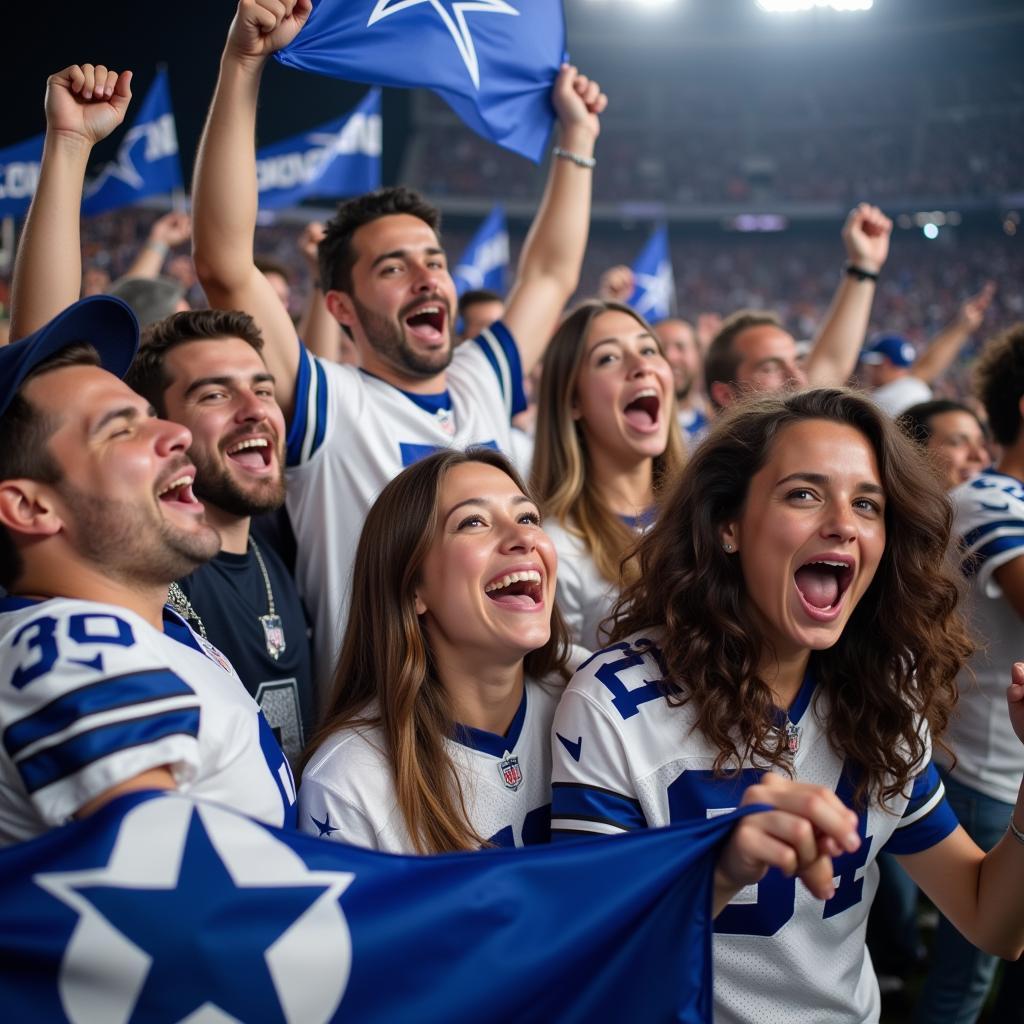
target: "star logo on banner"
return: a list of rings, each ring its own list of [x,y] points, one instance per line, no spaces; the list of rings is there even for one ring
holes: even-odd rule
[[[132,189],[139,190],[143,187],[144,181],[134,164],[132,152],[138,142],[147,136],[148,125],[138,125],[128,131],[118,151],[116,160],[107,164],[96,178],[88,186],[86,192],[87,196],[98,192],[110,177],[121,181]]]
[[[169,795],[133,807],[123,819],[109,861],[104,867],[35,875],[34,882],[80,915],[62,959],[59,987],[62,1006],[72,1024],[135,1020],[221,1024],[253,1020],[326,1022],[334,1016],[347,985],[351,966],[351,937],[338,899],[355,878],[351,872],[310,869],[296,852],[260,824],[220,808]]]
[[[671,263],[665,259],[659,263],[655,274],[635,273],[636,286],[640,293],[634,304],[634,310],[647,319],[668,316],[671,310],[674,281]]]
[[[519,12],[505,0],[377,0],[367,24],[368,28],[385,18],[427,2],[442,20],[456,45],[476,89],[480,88],[479,64],[473,38],[465,18],[466,12],[475,12],[518,16]]]

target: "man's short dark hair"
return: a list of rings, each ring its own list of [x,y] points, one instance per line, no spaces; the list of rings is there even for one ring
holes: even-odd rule
[[[205,309],[176,313],[147,327],[142,334],[140,349],[125,377],[126,384],[149,401],[161,417],[165,412],[164,394],[171,381],[164,367],[167,353],[182,344],[197,341],[239,338],[260,353],[263,347],[263,338],[253,318],[243,312]]]
[[[473,305],[492,302],[504,303],[503,297],[496,292],[488,289],[473,289],[465,292],[461,295],[458,301],[458,314],[463,317],[466,310]]]
[[[352,269],[357,258],[351,243],[357,229],[384,216],[403,214],[414,216],[425,222],[439,238],[441,221],[440,212],[414,190],[402,186],[382,189],[359,196],[339,205],[336,215],[327,223],[324,237],[320,243],[318,251],[321,285],[324,291],[335,290],[352,293]]]
[[[974,373],[975,390],[986,411],[991,431],[996,442],[1004,446],[1012,445],[1019,439],[1022,421],[1019,402],[1024,394],[1024,323],[1019,323],[1008,329],[987,344],[978,358]]]
[[[910,438],[923,446],[927,446],[933,433],[932,420],[936,416],[952,412],[961,412],[969,415],[981,424],[974,410],[960,402],[948,399],[936,399],[912,405],[897,417],[897,423]]]
[[[709,345],[704,364],[707,394],[716,408],[721,408],[712,395],[712,383],[721,382],[731,385],[736,384],[736,374],[743,358],[735,349],[734,344],[737,337],[747,329],[759,326],[773,326],[785,330],[781,320],[775,313],[765,310],[741,309],[728,316],[723,322]]]
[[[0,419],[0,480],[28,479],[48,484],[57,484],[63,476],[63,469],[47,447],[48,441],[60,421],[39,409],[24,397],[24,390],[30,381],[46,373],[69,366],[101,366],[101,359],[95,348],[88,344],[80,343],[69,346],[35,366],[27,375]],[[0,585],[8,590],[23,572],[23,561],[10,533],[5,527],[0,526]]]

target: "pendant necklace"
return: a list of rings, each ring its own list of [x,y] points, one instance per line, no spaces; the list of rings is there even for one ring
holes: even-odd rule
[[[272,588],[267,569],[259,548],[255,541],[250,536],[249,543],[262,575],[266,593],[268,609],[267,613],[257,617],[263,629],[266,646],[269,655],[276,661],[286,649],[287,645],[281,617],[277,615]]]

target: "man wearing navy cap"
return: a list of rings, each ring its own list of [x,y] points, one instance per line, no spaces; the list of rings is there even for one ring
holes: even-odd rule
[[[196,471],[186,455],[191,439],[188,429],[157,418],[149,404],[121,381],[138,346],[138,324],[122,301],[100,295],[75,303],[33,334],[0,350],[0,584],[9,595],[0,601],[0,845],[31,838],[130,790],[177,787],[279,826],[294,820],[294,789],[287,764],[264,719],[223,656],[164,606],[169,583],[214,556],[220,540],[191,489]]]

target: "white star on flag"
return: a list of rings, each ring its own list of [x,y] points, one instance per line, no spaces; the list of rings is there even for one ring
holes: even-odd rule
[[[458,49],[476,89],[480,88],[479,66],[473,38],[465,19],[465,12],[478,12],[518,16],[519,12],[504,0],[377,0],[367,24],[368,28],[387,17],[423,3],[429,3],[443,21]]]
[[[671,263],[667,260],[659,262],[656,274],[645,274],[639,273],[635,275],[636,287],[642,291],[634,306],[636,312],[648,319],[653,313],[659,315],[661,311],[670,312],[672,307],[672,294],[674,283]]]

